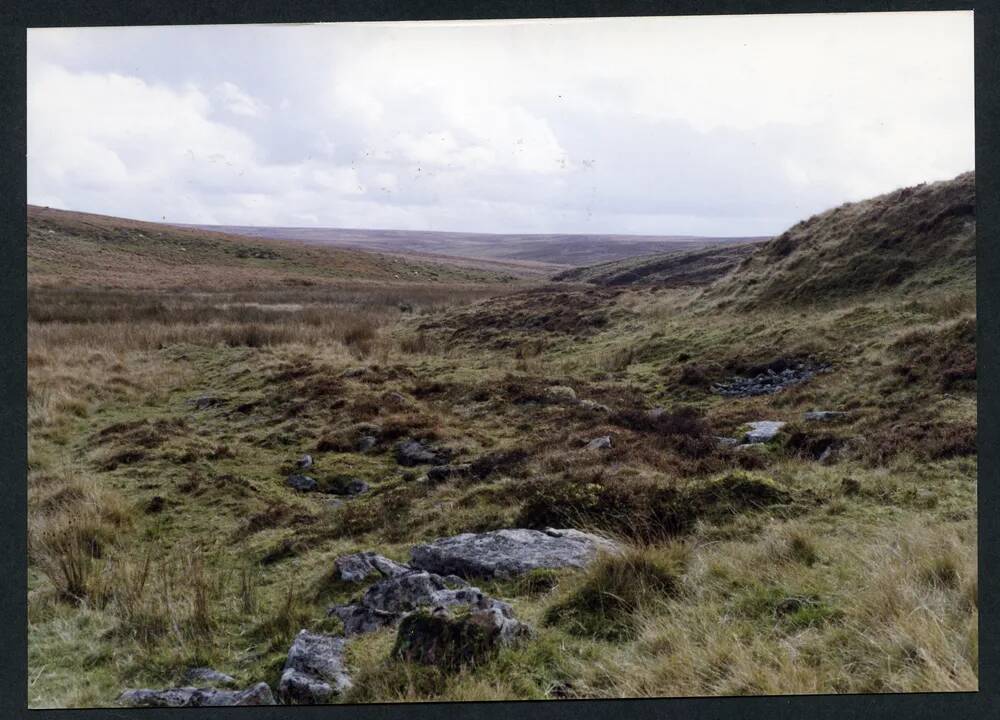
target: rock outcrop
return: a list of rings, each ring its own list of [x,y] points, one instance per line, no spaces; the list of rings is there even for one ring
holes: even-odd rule
[[[187,687],[171,688],[162,690],[134,689],[123,692],[118,699],[119,704],[128,707],[207,707],[275,705],[273,695],[269,686],[262,682],[244,690],[224,690],[205,688]]]
[[[296,637],[290,649],[282,673],[278,693],[284,703],[302,705],[327,703],[350,688],[351,681],[344,664],[346,639],[302,630]]]
[[[412,572],[412,568],[398,563],[381,555],[368,551],[339,556],[335,561],[336,578],[345,582],[360,582],[374,574],[384,577],[395,577]]]
[[[584,567],[597,557],[600,552],[617,552],[619,548],[615,543],[595,535],[574,530],[557,530],[506,529],[480,534],[467,533],[437,540],[429,544],[415,546],[411,552],[411,566],[442,575],[456,575],[460,577],[511,577],[539,568]]]
[[[767,443],[774,439],[787,423],[780,421],[757,421],[748,424],[750,429],[744,434],[744,442],[750,444]]]

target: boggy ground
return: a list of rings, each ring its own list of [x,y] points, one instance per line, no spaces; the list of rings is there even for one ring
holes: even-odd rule
[[[301,628],[337,632],[325,609],[359,592],[333,579],[333,558],[357,550],[375,550],[403,562],[412,544],[447,535],[509,527],[577,527],[617,537],[631,549],[581,571],[537,572],[517,580],[476,582],[534,628],[531,638],[470,669],[454,672],[392,660],[393,629],[353,639],[347,657],[354,684],[346,702],[741,694],[974,690],[977,684],[975,304],[971,290],[930,289],[919,295],[872,295],[817,308],[735,310],[712,307],[698,289],[598,288],[563,284],[485,299],[506,285],[459,286],[330,287],[168,295],[148,290],[78,292],[38,288],[32,293],[29,353],[29,694],[33,707],[110,705],[124,688],[174,686],[188,667],[208,665],[235,676],[245,687],[261,679],[275,686],[292,638]],[[710,391],[712,384],[790,361],[829,363],[831,370],[774,395],[726,399]],[[471,470],[439,482],[422,481],[426,468],[400,467],[392,447],[406,437],[449,448]],[[302,453],[312,454],[316,479],[350,476],[370,484],[369,492],[350,498],[294,491],[284,480]],[[789,422],[775,442],[744,450],[718,443],[755,419]],[[802,413],[816,409],[851,413],[829,422],[805,422]],[[610,436],[610,449],[586,450],[588,441]],[[377,437],[369,452],[357,450],[361,435]]]

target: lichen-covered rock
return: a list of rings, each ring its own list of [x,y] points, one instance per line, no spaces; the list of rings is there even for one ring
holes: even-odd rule
[[[188,684],[199,687],[218,687],[235,688],[238,684],[234,678],[226,674],[207,667],[195,667],[188,670],[184,673],[183,681]]]
[[[344,663],[345,639],[301,630],[293,642],[283,669],[279,687],[279,696],[285,704],[325,704],[350,688],[352,684]]]
[[[587,443],[585,449],[590,450],[610,449],[612,445],[610,436],[602,436],[593,439]]]
[[[163,690],[139,689],[127,690],[118,697],[118,704],[128,707],[206,707],[274,705],[274,699],[271,688],[263,682],[241,691],[189,687],[171,688]]]
[[[448,607],[461,605],[488,608],[500,602],[484,595],[478,588],[472,587],[459,578],[444,578],[439,575],[422,571],[415,571],[384,579],[371,586],[361,597],[350,603],[331,607],[328,614],[338,617],[343,622],[345,634],[349,636],[371,632],[395,624],[406,614],[422,607]]]
[[[360,582],[374,574],[378,574],[384,577],[394,577],[409,573],[413,569],[372,552],[366,551],[338,557],[335,562],[336,577],[345,582]]]
[[[545,395],[548,400],[558,403],[574,403],[578,400],[575,390],[571,387],[559,385],[554,385],[545,388]]]
[[[287,477],[286,484],[296,490],[302,492],[311,492],[317,490],[319,484],[311,477],[300,474],[292,474]]]
[[[845,418],[851,414],[845,411],[827,411],[809,411],[804,413],[804,420],[813,422],[817,421],[822,422]]]
[[[432,612],[420,611],[409,614],[401,621],[393,651],[394,656],[407,661],[430,665],[451,671],[475,665],[490,658],[499,648],[512,644],[529,633],[528,628],[513,617],[508,607],[496,606],[484,609],[474,608],[467,612],[452,613],[440,607]]]
[[[558,530],[505,529],[481,534],[467,533],[437,540],[429,544],[416,546],[411,551],[411,566],[442,575],[453,574],[462,577],[511,577],[539,568],[584,567],[597,557],[600,552],[619,552],[618,546],[611,541],[592,534],[569,529]]]
[[[774,439],[787,423],[780,421],[757,421],[748,424],[750,429],[744,434],[744,442],[748,444],[766,443]]]
[[[342,475],[324,481],[320,487],[323,492],[330,494],[351,496],[363,493],[369,491],[369,485],[362,480],[348,476]]]
[[[446,465],[451,458],[451,453],[445,449],[432,447],[422,442],[414,440],[405,440],[398,443],[395,448],[395,457],[398,464],[409,467],[419,465]]]

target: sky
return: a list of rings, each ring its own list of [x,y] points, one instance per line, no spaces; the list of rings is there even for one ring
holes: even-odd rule
[[[973,13],[933,12],[560,20],[31,29],[28,33],[28,200],[32,204],[165,222],[523,233],[599,233],[742,236],[774,234],[823,209],[916,183],[945,179],[974,168]]]

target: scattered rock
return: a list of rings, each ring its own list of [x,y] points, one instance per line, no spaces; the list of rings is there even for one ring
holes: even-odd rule
[[[576,393],[571,387],[559,385],[555,385],[545,388],[545,394],[546,398],[553,402],[562,403],[575,403],[577,399]]]
[[[442,608],[429,612],[424,611],[411,613],[401,621],[392,655],[407,661],[430,665],[452,671],[475,665],[489,658],[501,647],[513,644],[516,640],[529,634],[528,628],[514,618],[509,606],[498,604],[485,609],[475,608],[468,613],[456,615]]]
[[[203,707],[275,705],[274,698],[269,686],[263,682],[241,691],[189,687],[173,688],[162,690],[141,689],[127,690],[118,697],[118,704],[128,707]]]
[[[610,436],[603,436],[592,439],[590,442],[588,442],[585,448],[587,450],[595,450],[608,449],[612,447],[612,444]]]
[[[830,365],[801,362],[791,363],[780,359],[751,377],[736,376],[723,383],[716,383],[711,386],[712,391],[723,396],[744,397],[772,394],[794,385],[809,381],[818,373],[829,371]]]
[[[377,443],[377,438],[370,435],[365,435],[360,437],[357,444],[358,451],[364,453],[373,448]]]
[[[443,465],[448,463],[451,453],[444,449],[434,448],[422,442],[414,440],[405,440],[398,443],[395,448],[395,457],[398,464],[405,466],[413,466],[425,464],[432,465]]]
[[[758,421],[749,423],[750,430],[744,435],[744,442],[748,444],[767,443],[774,439],[787,423],[780,421]]]
[[[313,460],[310,454],[305,454],[297,463],[298,467],[303,470],[311,468],[313,464]]]
[[[810,411],[804,413],[804,420],[809,421],[829,421],[847,417],[851,413],[843,411]]]
[[[235,688],[238,684],[234,678],[226,674],[207,667],[195,667],[186,671],[184,675],[184,682],[201,687],[220,687]]]
[[[344,370],[341,374],[341,378],[358,378],[367,375],[370,371],[368,367],[356,367]]]
[[[217,405],[221,403],[221,400],[217,397],[208,395],[204,395],[194,398],[189,401],[197,410],[203,410]]]
[[[292,474],[287,477],[286,484],[296,490],[303,492],[311,492],[317,490],[318,484],[315,479],[305,475],[299,474]]]
[[[590,399],[583,399],[578,404],[581,409],[596,412],[609,413],[611,409],[607,406]]]
[[[351,496],[360,494],[369,490],[369,485],[365,482],[359,479],[341,475],[343,476],[337,476],[325,482],[322,489],[326,493],[336,495],[346,495]]]
[[[717,436],[716,439],[719,445],[732,447],[740,444],[739,440],[735,438]]]
[[[283,670],[279,686],[279,697],[287,704],[322,704],[346,691],[352,684],[344,663],[346,639],[301,630],[291,646]]]
[[[418,570],[381,580],[366,590],[362,596],[351,603],[331,607],[328,614],[337,616],[343,622],[345,634],[349,636],[371,632],[395,624],[405,615],[421,607],[471,606],[486,610],[495,606],[508,607],[503,603],[486,596],[477,588],[469,586],[459,578],[446,579],[436,574]]]
[[[444,481],[450,478],[464,476],[470,472],[471,464],[459,464],[457,465],[441,465],[430,468],[427,472],[426,476],[428,481],[435,483]]]
[[[379,574],[384,577],[396,577],[413,571],[412,569],[373,552],[367,551],[338,557],[335,561],[336,574],[339,579],[346,582],[360,582],[373,574]]]
[[[583,567],[596,558],[599,552],[618,552],[617,544],[595,535],[574,530],[559,530],[505,529],[481,534],[467,533],[437,540],[429,544],[415,546],[411,551],[411,566],[443,575],[452,574],[462,577],[510,577],[538,568]]]

